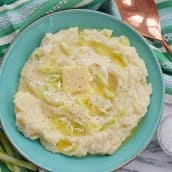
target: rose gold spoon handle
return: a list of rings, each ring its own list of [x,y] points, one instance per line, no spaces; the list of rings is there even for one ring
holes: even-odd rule
[[[161,42],[163,46],[164,46],[168,53],[170,53],[172,56],[172,46],[171,48],[163,38],[161,41]]]
[[[172,55],[172,49],[166,42],[162,36],[161,31],[160,23],[160,19],[154,0],[114,0],[118,8],[122,18],[124,21],[133,27],[142,35],[148,38],[153,38],[151,39],[159,40],[167,51]]]

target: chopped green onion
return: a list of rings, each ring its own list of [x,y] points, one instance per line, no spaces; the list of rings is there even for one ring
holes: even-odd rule
[[[105,109],[101,108],[97,108],[98,111],[104,114],[107,114],[107,111]]]
[[[46,99],[45,98],[43,92],[44,94],[44,89],[46,88],[41,88],[43,89],[39,89],[35,90],[37,89],[33,90],[36,96],[42,100]]]
[[[64,53],[68,55],[71,53],[71,49],[70,48],[66,43],[62,42],[61,45],[61,47]]]
[[[49,81],[49,82],[51,85],[52,86],[58,91],[60,90],[61,84],[60,79],[61,81],[61,75],[58,74],[50,76]]]
[[[76,103],[77,103],[82,106],[85,106],[84,101],[79,98],[76,98]]]
[[[113,91],[112,93],[109,89],[105,89],[104,91],[105,97],[111,99],[111,100],[115,98],[114,97]]]
[[[70,109],[68,106],[64,106],[61,110],[61,112],[65,114],[69,113]]]
[[[48,91],[49,89],[49,88],[46,84],[43,88],[43,91]]]
[[[118,51],[112,51],[112,54],[115,56],[120,56],[122,54]]]
[[[49,77],[50,82],[59,82],[57,81],[61,80],[61,76],[59,74],[55,74],[55,75],[50,76],[50,79]]]
[[[60,151],[71,152],[69,151],[73,150],[73,146],[71,142],[67,140],[62,140],[58,142],[57,145],[57,149]]]
[[[89,122],[86,123],[86,129],[89,131],[95,131],[93,130],[97,127],[95,123],[89,121]]]
[[[48,73],[52,73],[49,71],[51,71],[51,67],[48,65],[40,65],[38,68],[38,70],[39,72],[44,74]]]
[[[20,167],[26,168],[30,170],[35,171],[37,170],[37,167],[31,163],[21,160],[15,158],[8,155],[9,154],[1,153],[0,151],[0,160],[2,161],[11,163],[16,165]]]
[[[51,74],[58,73],[59,72],[59,68],[56,66],[48,64],[44,65],[39,65],[38,67],[38,71],[43,74]]]
[[[112,117],[111,120],[108,121],[104,124],[103,125],[100,129],[100,131],[104,131],[104,130],[113,126],[116,124],[116,118],[114,117]]]
[[[98,73],[95,75],[96,77],[102,84],[107,85],[108,85],[107,81],[105,79],[101,74]]]
[[[130,43],[127,37],[125,36],[121,36],[120,38],[120,42],[124,45],[130,45]]]
[[[61,100],[58,104],[58,106],[64,106],[64,102],[62,101]]]

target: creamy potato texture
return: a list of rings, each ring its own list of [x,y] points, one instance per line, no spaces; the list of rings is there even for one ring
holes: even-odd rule
[[[116,151],[126,138],[131,135],[132,131],[145,114],[150,101],[151,87],[146,81],[147,71],[143,60],[139,57],[135,48],[131,46],[128,40],[125,36],[115,37],[112,36],[112,31],[107,29],[100,30],[92,29],[88,29],[80,30],[76,27],[60,31],[54,34],[48,32],[43,39],[39,48],[34,51],[22,70],[18,90],[14,98],[16,117],[16,124],[19,130],[27,137],[31,139],[39,139],[45,148],[53,152],[57,152],[69,155],[82,156],[89,154],[111,154]]]

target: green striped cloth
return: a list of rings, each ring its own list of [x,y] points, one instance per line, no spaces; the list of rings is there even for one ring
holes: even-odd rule
[[[151,43],[154,46],[150,46],[154,49],[155,54],[159,61],[164,74],[164,79],[166,87],[166,93],[172,96],[172,55],[168,54],[159,42],[155,42],[155,41]],[[170,46],[171,44],[172,46],[172,0],[156,0],[157,2],[157,7],[159,11],[161,22],[161,27],[163,36]],[[170,102],[172,103],[172,98],[169,98]]]
[[[102,1],[103,0],[16,0],[1,0],[0,13],[0,57],[2,57],[8,47],[10,43],[20,30],[35,20],[47,14],[57,11],[65,9],[73,8],[84,7],[86,8]]]
[[[55,0],[0,0],[0,60],[1,58],[10,44],[10,43],[20,30],[35,20],[43,16],[53,12],[65,9],[74,8],[92,8],[97,9],[102,2],[105,1],[101,9],[102,10],[115,16],[120,18],[120,17],[113,0]],[[172,95],[172,62],[171,57],[165,50],[159,42],[148,40],[150,47],[154,50],[155,54],[159,61],[161,65],[162,69],[164,73],[164,78],[166,86],[166,92]],[[172,44],[172,0],[156,0],[157,7],[161,18],[162,32],[165,39],[169,44]]]

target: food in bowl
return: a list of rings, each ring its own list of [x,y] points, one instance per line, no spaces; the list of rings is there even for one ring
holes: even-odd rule
[[[145,65],[143,61],[139,56],[135,48],[131,46],[129,41],[126,36],[112,37],[112,30],[104,29],[100,30],[92,29],[88,29],[80,30],[76,27],[60,31],[54,34],[48,32],[43,39],[39,48],[34,51],[22,70],[18,90],[14,98],[16,117],[16,124],[19,130],[27,137],[31,139],[39,139],[45,148],[53,152],[59,152],[67,155],[82,156],[89,154],[110,154],[114,153],[132,132],[142,118],[146,113],[150,100],[150,96],[152,91],[151,86],[146,80],[148,73]]]

